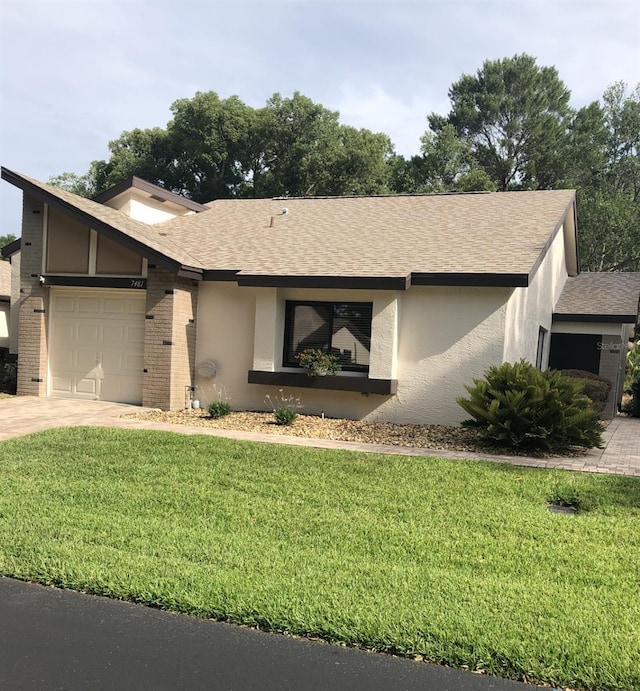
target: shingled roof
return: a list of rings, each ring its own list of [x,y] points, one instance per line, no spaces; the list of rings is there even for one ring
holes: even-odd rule
[[[411,285],[527,286],[564,222],[570,274],[577,271],[575,240],[575,194],[572,190],[360,197],[218,200],[206,205],[209,210],[175,218],[152,226],[133,220],[121,212],[4,169],[3,178],[43,200],[61,206],[64,211],[144,255],[201,275],[206,279],[236,280],[240,285],[331,287],[371,287],[403,289]]]
[[[555,191],[447,195],[356,197],[255,200],[219,200],[210,204],[211,210],[194,216],[176,218],[159,225],[171,240],[198,257],[203,266],[221,271],[235,271],[240,284],[250,285],[284,285],[289,277],[293,285],[297,280],[330,277],[394,279],[419,284],[526,285],[566,216],[570,214],[573,229],[574,191]]]
[[[553,315],[554,321],[579,321],[630,323],[636,323],[639,309],[640,293],[640,273],[583,273],[567,280]]]
[[[2,167],[2,178],[38,199],[54,205],[80,222],[102,232],[113,240],[122,242],[142,255],[155,260],[171,269],[177,269],[183,267],[200,268],[198,260],[181,247],[176,245],[155,227],[133,219],[120,211],[12,171]]]

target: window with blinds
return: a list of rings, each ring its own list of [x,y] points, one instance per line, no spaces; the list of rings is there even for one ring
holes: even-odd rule
[[[288,367],[299,367],[295,355],[307,349],[322,349],[337,356],[342,370],[368,372],[369,366],[371,339],[372,303],[352,302],[348,303],[300,301],[287,301],[285,317],[285,344],[283,364]]]

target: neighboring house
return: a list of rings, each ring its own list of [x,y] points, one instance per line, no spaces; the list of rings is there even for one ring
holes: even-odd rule
[[[572,368],[586,370],[606,377],[613,384],[603,417],[613,417],[622,396],[628,347],[638,315],[638,298],[640,294],[640,273],[585,273],[568,280],[554,311],[549,366],[555,369],[565,369]]]
[[[10,310],[11,292],[11,266],[9,262],[5,261],[0,261],[0,349],[9,349]]]
[[[474,377],[481,377],[489,365],[526,358],[545,369],[558,321],[553,318],[568,278],[578,276],[575,193],[566,190],[504,193],[215,201],[201,206],[134,177],[92,201],[5,169],[1,177],[24,191],[19,305],[18,394],[111,400],[167,409],[184,408],[193,386],[202,405],[223,396],[237,409],[267,409],[265,397],[283,393],[299,398],[304,412],[392,422],[458,424],[466,415],[454,400]],[[336,376],[309,378],[296,364],[295,355],[306,347],[328,348],[339,354],[344,369]]]

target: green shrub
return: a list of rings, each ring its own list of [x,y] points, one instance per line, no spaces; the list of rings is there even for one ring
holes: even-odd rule
[[[490,367],[483,380],[474,380],[474,386],[466,385],[470,398],[458,397],[457,403],[474,418],[463,423],[481,429],[486,437],[499,444],[511,447],[552,450],[575,446],[587,447],[602,446],[602,424],[590,400],[582,394],[582,382],[566,377],[553,370],[542,372],[528,362],[522,360],[516,363]]]
[[[293,408],[289,407],[280,407],[275,409],[274,409],[273,413],[276,424],[281,425],[290,425],[294,422],[297,417],[297,412]]]
[[[17,363],[15,357],[10,355],[8,349],[0,348],[0,393],[16,394],[17,385]]]
[[[329,374],[334,374],[341,370],[338,358],[335,354],[319,349],[306,349],[300,353],[296,354],[295,357],[301,367],[305,370],[309,377],[322,376]]]
[[[604,410],[609,394],[611,387],[611,382],[607,379],[601,376],[585,370],[568,369],[559,371],[564,376],[581,381],[583,385],[582,394],[588,397],[593,402],[593,407],[600,413]]]
[[[211,403],[208,407],[208,412],[211,418],[217,419],[228,415],[232,412],[232,408],[230,404],[225,401],[219,400]]]

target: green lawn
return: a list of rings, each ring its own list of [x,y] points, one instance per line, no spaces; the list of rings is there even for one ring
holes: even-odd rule
[[[640,479],[540,470],[486,463],[327,451],[155,432],[83,428],[51,431],[0,443],[0,574],[143,602],[164,608],[412,656],[516,678],[587,689],[640,689]],[[545,500],[556,496],[582,507],[576,516],[551,514]]]

